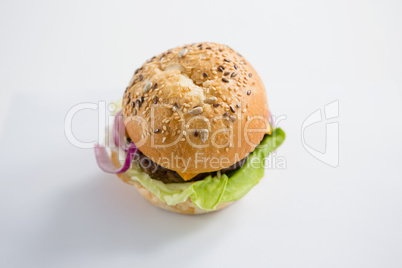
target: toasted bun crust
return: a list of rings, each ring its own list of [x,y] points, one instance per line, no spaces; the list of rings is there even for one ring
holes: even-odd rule
[[[213,43],[199,43],[172,49],[151,59],[135,72],[125,92],[123,102],[123,111],[127,132],[131,139],[145,155],[161,166],[183,173],[196,173],[216,171],[228,167],[247,156],[262,140],[265,132],[269,127],[268,119],[269,115],[265,89],[260,78],[252,66],[239,54],[229,47]],[[250,132],[246,129],[255,130]]]
[[[189,197],[185,202],[177,204],[173,206],[168,205],[162,201],[155,195],[139,183],[139,182],[132,180],[126,173],[117,174],[117,176],[124,182],[135,187],[142,196],[152,204],[165,210],[178,213],[185,214],[203,214],[208,213],[214,211],[204,210],[194,205]],[[118,154],[112,151],[111,158],[113,163],[116,167],[120,167],[121,165],[118,159]],[[215,211],[220,210],[228,206],[234,202],[226,202],[218,205]]]

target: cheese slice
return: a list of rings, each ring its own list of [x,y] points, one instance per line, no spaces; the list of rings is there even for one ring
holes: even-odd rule
[[[178,173],[183,179],[184,180],[186,181],[190,180],[199,174],[200,173],[182,173],[178,172]]]
[[[269,136],[272,132],[271,126],[269,123],[268,126],[266,130],[266,134],[269,134]]]
[[[184,181],[186,181],[190,180],[199,174],[200,173],[182,173],[178,172],[178,174],[182,177]],[[271,134],[272,132],[272,130],[270,124],[268,124],[268,126],[266,130],[266,134]]]

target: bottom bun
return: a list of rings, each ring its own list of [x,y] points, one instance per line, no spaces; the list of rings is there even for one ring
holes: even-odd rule
[[[194,215],[199,214],[203,214],[220,210],[228,206],[234,202],[225,202],[218,205],[215,210],[205,210],[198,207],[192,202],[189,197],[185,202],[179,203],[175,205],[169,205],[161,200],[154,194],[146,188],[142,186],[139,182],[132,180],[126,173],[116,174],[122,181],[130,185],[133,185],[144,198],[152,204],[165,210],[177,213]],[[112,160],[113,164],[117,167],[121,166],[117,153],[112,151]]]

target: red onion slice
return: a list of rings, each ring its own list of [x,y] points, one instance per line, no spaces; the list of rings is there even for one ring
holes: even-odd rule
[[[95,145],[94,149],[97,162],[98,166],[105,172],[114,174],[123,173],[129,169],[134,158],[135,153],[137,153],[138,149],[132,141],[128,148],[127,145],[124,141],[125,132],[125,128],[124,119],[122,115],[122,110],[116,114],[114,121],[113,130],[113,134],[114,142],[116,146],[122,149],[127,153],[126,158],[123,165],[119,168],[115,167],[106,150],[106,149],[98,144]]]
[[[96,158],[98,166],[105,172],[115,174],[122,173],[126,171],[130,168],[132,162],[135,154],[138,150],[134,143],[132,142],[128,150],[125,161],[122,167],[118,168],[115,167],[106,151],[105,147],[99,146],[101,145],[96,144],[94,148]]]

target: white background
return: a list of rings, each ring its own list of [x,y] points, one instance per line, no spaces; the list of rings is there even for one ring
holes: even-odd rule
[[[402,267],[402,261],[402,166],[402,33],[402,1],[247,1],[66,1],[0,1],[0,267],[331,267]],[[150,57],[175,46],[200,41],[212,41],[229,45],[244,55],[256,67],[266,86],[270,107],[275,115],[286,115],[288,119],[280,123],[288,138],[277,154],[286,158],[288,168],[267,170],[265,178],[245,198],[219,213],[193,217],[169,213],[152,206],[142,199],[136,191],[113,176],[101,172],[95,162],[93,150],[73,147],[64,136],[64,118],[70,108],[80,102],[112,101],[120,98],[134,70]],[[312,157],[303,147],[301,141],[301,125],[310,114],[335,100],[339,100],[339,167],[333,168]],[[97,111],[84,111],[76,115],[73,123],[74,133],[80,140],[93,141],[97,138]],[[325,122],[309,127],[306,131],[306,140],[310,146],[321,150],[325,149]]]

